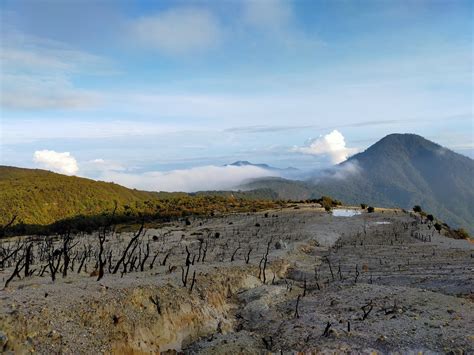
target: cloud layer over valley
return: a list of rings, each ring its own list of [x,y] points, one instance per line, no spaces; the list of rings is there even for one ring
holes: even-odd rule
[[[34,153],[33,160],[39,167],[63,174],[84,176],[95,175],[96,179],[116,183],[131,188],[152,191],[170,191],[193,192],[207,190],[223,190],[234,189],[248,180],[262,177],[279,176],[279,172],[251,165],[245,166],[235,166],[231,165],[219,166],[212,165],[166,171],[157,171],[137,172],[129,171],[119,164],[101,159],[96,159],[78,164],[75,158],[68,152],[57,152],[50,150],[41,150]]]
[[[132,187],[145,190],[160,191],[176,191],[191,192],[207,190],[227,190],[236,188],[247,180],[257,178],[272,176],[279,176],[276,172],[252,166],[203,166],[194,168],[164,172],[154,171],[141,174],[125,173],[109,171],[102,174],[102,179],[115,182],[128,187]]]

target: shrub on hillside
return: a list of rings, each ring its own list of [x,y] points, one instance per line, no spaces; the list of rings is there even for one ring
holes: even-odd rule
[[[326,196],[322,196],[321,198],[317,200],[318,203],[322,205],[323,208],[329,207],[330,209],[337,206],[342,205],[342,202],[338,200],[333,199],[330,197]]]
[[[417,205],[416,204],[413,208],[413,211],[417,213],[421,213],[422,211],[422,210],[421,206]]]
[[[367,204],[363,203],[360,204],[361,208],[362,209],[366,209],[367,208]]]
[[[464,229],[462,228],[455,230],[456,235],[457,233],[458,239],[469,239],[470,237],[469,233]]]
[[[374,207],[370,206],[367,208],[367,212],[369,213],[373,213],[375,211]]]

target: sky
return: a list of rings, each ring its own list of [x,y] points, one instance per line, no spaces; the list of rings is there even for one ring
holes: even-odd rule
[[[269,174],[260,168],[224,166],[239,159],[283,168],[291,166],[305,171],[321,169],[341,162],[391,133],[416,133],[464,155],[474,157],[473,74],[473,10],[471,1],[391,1],[259,0],[237,1],[142,1],[96,0],[46,1],[0,0],[0,164],[33,168],[44,168],[66,174],[117,182],[127,186],[151,190],[187,191],[230,188],[247,179]]]

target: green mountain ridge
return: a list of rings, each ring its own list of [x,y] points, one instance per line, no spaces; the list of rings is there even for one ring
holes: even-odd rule
[[[116,205],[116,221],[136,221],[141,215],[157,219],[175,218],[194,214],[211,215],[215,212],[219,213],[251,211],[275,206],[276,193],[268,189],[257,190],[250,192],[241,192],[229,191],[188,194],[183,192],[152,192],[126,188],[114,183],[98,181],[74,176],[68,176],[44,170],[0,166],[0,227],[6,225],[16,216],[14,221],[15,233],[21,233],[22,229],[16,228],[21,225],[29,226],[24,232],[48,230],[37,226],[48,226],[62,221],[78,227],[94,228],[104,222],[103,216],[112,212]]]
[[[0,166],[0,213],[1,219],[0,223],[4,224],[16,215],[19,220],[26,224],[49,224],[63,218],[72,217],[80,214],[89,215],[99,214],[114,208],[114,200],[119,205],[140,205],[146,201],[156,199],[159,193],[140,191],[126,188],[120,185],[73,176],[67,176],[40,169],[29,169],[4,166]]]

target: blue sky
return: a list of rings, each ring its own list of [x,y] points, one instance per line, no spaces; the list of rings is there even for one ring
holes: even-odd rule
[[[474,156],[472,37],[472,2],[468,1],[191,1],[2,1],[0,5],[1,21],[1,127],[0,164],[30,167],[43,167],[62,172],[114,181],[139,188],[192,190],[211,187],[226,188],[237,179],[259,176],[259,171],[214,170],[219,166],[238,160],[261,162],[280,167],[293,166],[305,170],[323,168],[369,146],[387,134],[397,132],[417,133],[468,156]],[[222,174],[222,181],[208,178]]]

